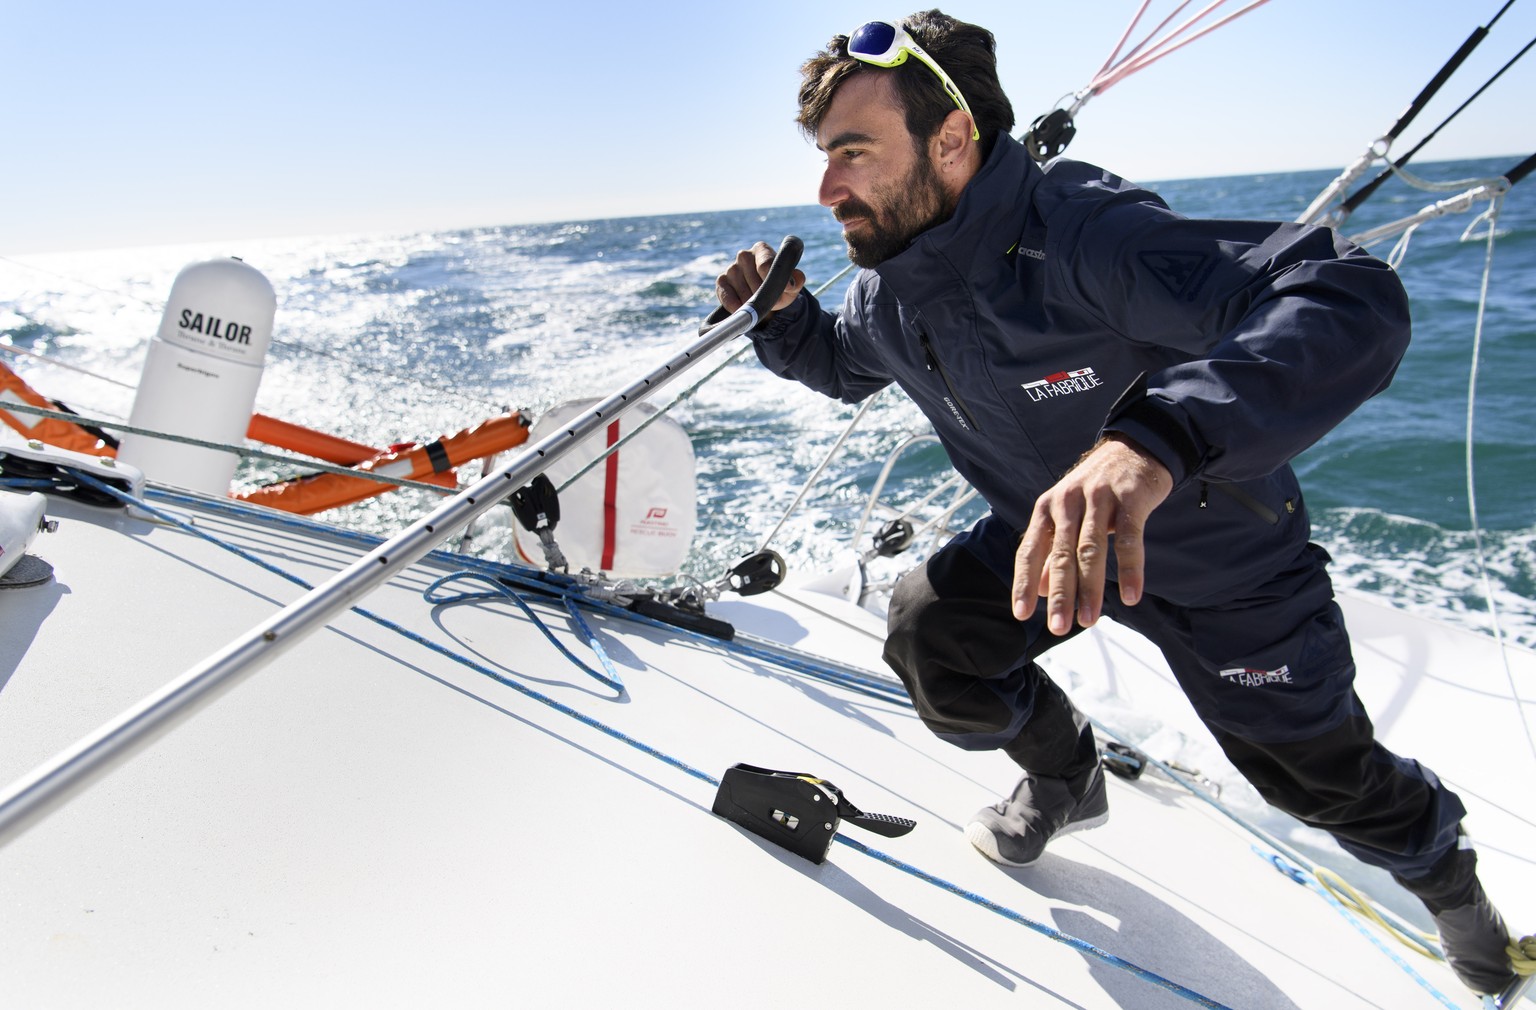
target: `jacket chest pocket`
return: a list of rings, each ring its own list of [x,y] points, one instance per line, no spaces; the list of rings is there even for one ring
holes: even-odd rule
[[[935,351],[925,326],[919,324],[917,328],[917,338],[923,364],[929,374],[930,380],[936,380],[936,387],[940,392],[940,397],[951,417],[966,430],[981,433],[976,413],[967,405],[951,372]]]

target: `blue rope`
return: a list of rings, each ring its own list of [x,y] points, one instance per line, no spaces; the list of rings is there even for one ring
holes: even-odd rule
[[[1087,942],[1029,918],[1009,908],[904,862],[841,834],[835,834],[834,839],[852,848],[939,888],[998,914],[1005,918],[1131,974],[1151,984],[1180,996],[1200,1006],[1230,1010],[1226,1005],[1163,977]]]
[[[624,688],[618,673],[596,634],[588,624],[573,600],[569,597],[564,597],[564,603],[567,611],[598,658],[611,680],[606,679],[593,673],[597,678],[615,687],[622,692]]]
[[[70,471],[84,483],[125,503],[141,508],[158,519],[227,551],[302,588],[314,589],[311,583],[264,560],[237,546],[221,540],[167,512],[159,509],[85,473]],[[351,610],[361,616],[428,649],[506,685],[522,689],[518,683],[471,659],[384,617],[359,606],[352,606]],[[589,669],[551,636],[550,640],[580,667],[594,677],[623,693],[623,683],[613,682]],[[534,620],[548,636],[548,631],[534,616]],[[539,694],[539,699],[559,705]],[[518,604],[528,609],[519,599]]]
[[[444,598],[440,604],[472,599],[506,598],[513,600],[557,648],[587,674],[623,693],[624,687],[595,634],[581,617],[577,605],[604,614],[695,638],[867,696],[912,706],[903,688],[874,676],[815,661],[814,657],[774,645],[721,640],[642,615],[588,595],[582,583],[574,577],[434,550],[429,558],[469,569],[437,580],[424,595],[453,578],[480,577],[497,591]],[[838,841],[945,890],[1205,1006],[1220,1008],[1220,1004],[1086,943],[839,834]],[[360,615],[704,782],[719,788],[716,778],[541,693],[362,608],[352,607]],[[506,580],[560,597],[613,680],[592,671],[559,643],[520,597],[501,586]],[[232,502],[183,495],[162,489],[149,489],[156,498],[256,520],[266,524],[374,547],[384,538]],[[1372,935],[1335,897],[1278,856],[1265,855],[1277,870],[1322,893],[1341,914],[1440,1002],[1453,1009],[1455,1005]],[[87,484],[152,513],[301,586],[311,588],[308,583],[107,485],[81,474]],[[1147,761],[1268,844],[1286,852],[1286,848],[1240,818],[1171,767],[1149,756]],[[1108,736],[1114,735],[1095,723]]]
[[[1143,753],[1141,757],[1150,765],[1157,768],[1192,795],[1205,802],[1266,846],[1251,845],[1251,850],[1293,881],[1319,893],[1352,925],[1392,960],[1412,979],[1442,1004],[1454,1010],[1459,1006],[1438,990],[1392,950],[1334,895],[1320,883],[1315,875],[1301,867],[1317,865],[1292,848],[1255,825],[1243,819],[1202,788],[1194,780],[1162,761]],[[1090,717],[1094,729],[1122,743],[1126,741]]]
[[[571,576],[434,550],[432,560],[471,570],[493,584],[512,582],[539,593],[552,593],[562,598],[573,616],[578,616],[577,606],[640,624],[709,641],[714,646],[739,653],[871,697],[912,707],[901,685],[817,661],[813,657],[778,645],[720,640],[642,615],[588,595],[582,582]],[[273,515],[241,503],[195,498],[160,489],[150,489],[156,497],[303,531],[374,547],[384,538],[282,514]],[[1290,859],[1304,861],[1298,854],[1232,812],[1193,781],[1170,766],[1148,755],[1146,760],[1184,788]],[[600,731],[609,732],[607,727],[437,646],[402,629],[400,633],[538,699]],[[717,779],[615,731],[609,734],[716,787]],[[1277,869],[1308,887],[1320,886],[1277,856],[1268,858]],[[1048,934],[1051,930],[977,896],[978,903]],[[1380,947],[1379,941],[1325,889],[1321,892],[1337,905],[1337,910]],[[1443,1003],[1446,999],[1408,965],[1398,960],[1399,966]],[[902,865],[904,870],[965,897],[959,888]],[[869,855],[897,866],[899,862],[874,850],[865,850]],[[596,637],[582,621],[582,629],[596,650],[600,650]],[[1097,730],[1114,739],[1119,736],[1092,719]],[[837,834],[836,839],[859,849],[859,844]]]
[[[1395,951],[1389,948],[1375,933],[1370,930],[1332,893],[1318,882],[1315,876],[1290,863],[1278,853],[1266,852],[1258,846],[1250,846],[1253,852],[1272,865],[1275,869],[1296,882],[1322,895],[1330,905],[1375,946],[1448,1010],[1458,1010],[1460,1005],[1449,998],[1423,977]]]
[[[1082,940],[1031,919],[1015,911],[838,833],[833,838],[853,849],[1064,944],[1204,1007],[1231,1010],[1226,1006]],[[449,650],[386,619],[355,606],[354,611],[380,625],[484,675],[591,728],[718,789],[719,779],[534,689]],[[301,586],[309,586],[304,580],[285,572],[238,547],[226,543],[165,512],[85,474],[77,474],[85,483],[122,501],[141,508],[176,527],[223,548]],[[207,504],[201,499],[183,499],[201,506]],[[445,580],[441,579],[428,589],[428,594]],[[622,610],[627,617],[640,616]],[[258,513],[264,522],[270,517]]]
[[[520,595],[501,582],[479,573],[462,571],[443,576],[431,584],[423,593],[423,598],[429,603],[436,605],[447,605],[476,600],[506,599],[517,605],[539,631],[569,660],[582,671],[605,685],[623,693],[625,688],[617,672],[597,638],[568,597],[563,597],[566,608],[607,672],[607,676],[590,668],[557,639],[542,620]],[[489,592],[445,594],[434,595],[444,585],[453,581],[471,579],[486,583],[493,588]]]
[[[578,604],[594,612],[617,617],[646,626],[699,638],[727,651],[768,662],[780,668],[849,689],[860,694],[910,707],[910,702],[901,683],[869,673],[818,661],[813,657],[780,646],[752,643],[739,638],[730,641],[717,639],[646,616],[588,595],[582,582],[574,577],[440,550],[430,552],[427,558],[434,562],[484,574],[497,581],[511,582],[541,593],[551,593],[576,600]],[[196,497],[164,489],[146,489],[155,499],[262,522],[280,529],[293,530],[374,548],[385,539],[376,535],[339,528],[297,516],[260,509],[240,502]]]

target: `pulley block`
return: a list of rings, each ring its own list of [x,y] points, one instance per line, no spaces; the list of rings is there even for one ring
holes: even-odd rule
[[[742,596],[756,595],[772,590],[783,582],[787,568],[781,556],[772,550],[763,550],[742,560],[726,573],[725,582],[730,589]]]

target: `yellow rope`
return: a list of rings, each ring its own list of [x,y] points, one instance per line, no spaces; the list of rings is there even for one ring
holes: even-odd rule
[[[1514,970],[1519,976],[1531,976],[1536,975],[1536,935],[1528,935],[1517,941],[1512,940],[1508,949]]]
[[[1376,909],[1369,899],[1336,873],[1318,865],[1313,871],[1320,885],[1349,910],[1373,922],[1389,935],[1410,949],[1432,960],[1443,960],[1443,956],[1437,949],[1438,935],[1403,928],[1387,921]],[[1506,949],[1515,973],[1520,976],[1536,976],[1536,935],[1529,935],[1517,940],[1512,937]]]
[[[1316,866],[1313,871],[1320,885],[1348,909],[1375,923],[1389,935],[1411,950],[1433,960],[1443,960],[1435,946],[1437,935],[1403,928],[1387,921],[1376,909],[1369,899],[1336,873],[1324,867]]]

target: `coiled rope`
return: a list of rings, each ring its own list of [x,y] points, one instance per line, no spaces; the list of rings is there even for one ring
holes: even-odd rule
[[[1439,936],[1387,922],[1365,896],[1336,874],[1319,867],[1314,870],[1314,885],[1328,898],[1343,909],[1369,920],[1401,944],[1431,960],[1444,961],[1444,954],[1438,947]],[[1514,973],[1522,979],[1536,976],[1536,935],[1528,935],[1517,939],[1511,936],[1505,950]],[[1499,996],[1490,994],[1483,997],[1483,1006],[1489,1010],[1512,1010],[1513,1002],[1501,1002]]]

